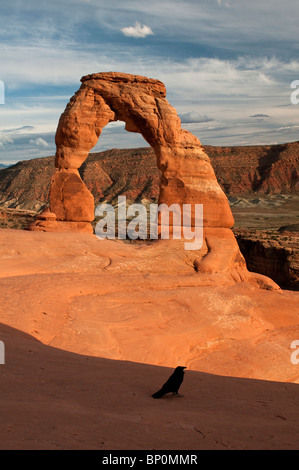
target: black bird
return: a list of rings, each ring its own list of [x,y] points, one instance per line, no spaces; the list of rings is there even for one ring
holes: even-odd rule
[[[160,390],[153,394],[152,397],[156,399],[160,398],[166,394],[171,392],[175,395],[178,395],[178,391],[183,381],[184,375],[184,369],[187,367],[177,366],[173,373],[165,383]]]

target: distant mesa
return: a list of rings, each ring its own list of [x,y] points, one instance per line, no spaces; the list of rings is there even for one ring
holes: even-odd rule
[[[297,224],[293,224],[282,226],[277,230],[281,233],[299,233],[299,223]]]
[[[225,147],[203,146],[204,150],[208,154],[219,184],[229,199],[230,206],[244,206],[253,205],[252,201],[256,199],[263,203],[271,196],[283,200],[298,195],[299,185],[299,142],[265,146],[249,146]],[[126,149],[119,149],[115,148],[101,152],[91,153],[78,170],[82,179],[94,198],[96,205],[104,200],[113,204],[119,194],[125,194],[130,201],[140,201],[144,199],[154,202],[158,200],[161,174],[156,162],[156,155],[150,146],[142,148]],[[37,212],[50,203],[49,195],[51,178],[55,169],[55,156],[21,161],[0,171],[0,205],[9,208],[24,209]]]

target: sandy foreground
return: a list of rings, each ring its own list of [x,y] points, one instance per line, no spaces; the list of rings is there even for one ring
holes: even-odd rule
[[[59,234],[1,229],[0,234],[0,339],[5,345],[5,364],[0,365],[1,380],[0,449],[274,449],[298,449],[299,413],[299,365],[291,362],[291,343],[299,338],[299,293],[288,291],[266,291],[245,283],[236,284],[221,275],[205,276],[195,273],[185,253],[165,243],[157,242],[151,245],[124,243],[120,241],[101,241],[90,235],[69,233]],[[165,381],[177,365],[187,366],[181,398],[168,396],[158,401],[150,397]]]

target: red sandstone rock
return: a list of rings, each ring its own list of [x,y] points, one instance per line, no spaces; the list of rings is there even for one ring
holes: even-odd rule
[[[60,119],[56,135],[56,166],[60,169],[75,169],[79,168],[100,136],[102,128],[111,121],[125,121],[127,130],[131,132],[139,132],[153,148],[157,156],[157,164],[162,173],[159,203],[173,204],[204,203],[204,226],[232,228],[234,221],[227,199],[219,185],[209,160],[199,140],[186,130],[181,129],[181,123],[176,111],[167,101],[165,87],[160,81],[138,76],[111,72],[94,74],[83,77],[81,87],[70,101]],[[51,208],[55,212],[52,203]]]
[[[92,221],[94,218],[94,198],[83,182],[77,170],[71,169],[62,169],[53,174],[52,181],[50,199],[51,209],[56,215],[58,220],[75,221]]]
[[[27,230],[33,231],[50,232],[76,232],[93,234],[93,229],[91,224],[87,222],[71,222],[67,221],[45,220],[38,220],[28,226]]]
[[[44,208],[41,212],[41,213],[36,216],[36,219],[39,220],[56,220],[56,214],[55,214],[48,209],[50,208]]]
[[[298,320],[298,292],[283,291],[269,292],[245,283],[236,284],[221,274],[196,275],[184,251],[170,252],[170,242],[161,240],[150,245],[142,244],[137,249],[132,244],[109,240],[99,241],[95,236],[75,233],[46,233],[17,230],[0,230],[0,304],[1,314],[0,337],[6,348],[6,364],[0,366],[4,379],[1,384],[1,449],[162,449],[252,449],[298,449],[298,365],[291,363],[291,342],[299,337]],[[176,365],[184,363],[188,368],[182,388],[183,399],[167,397],[153,407],[153,384],[162,384]]]

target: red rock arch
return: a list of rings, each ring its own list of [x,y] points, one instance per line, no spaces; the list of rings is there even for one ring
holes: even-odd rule
[[[193,254],[193,262],[197,271],[206,272],[220,272],[227,271],[237,281],[243,280],[249,276],[244,259],[240,252],[231,228],[235,223],[226,197],[219,185],[209,159],[198,139],[189,132],[181,128],[181,123],[176,111],[166,100],[166,89],[162,82],[142,76],[111,72],[88,75],[81,79],[82,85],[71,99],[60,118],[56,134],[56,154],[55,165],[57,169],[52,179],[50,201],[52,216],[56,215],[55,228],[53,228],[53,220],[49,222],[48,229],[60,231],[69,230],[92,231],[90,223],[94,218],[94,198],[81,180],[78,170],[99,139],[102,129],[110,122],[120,120],[125,122],[127,131],[140,133],[154,150],[157,157],[157,165],[162,174],[159,198],[159,204],[203,204],[204,234],[204,246],[202,250]],[[47,223],[43,223],[42,229],[47,231]]]
[[[94,74],[83,77],[81,87],[71,99],[60,119],[56,134],[56,142],[57,148],[55,164],[58,169],[53,178],[51,193],[51,209],[59,220],[88,222],[94,219],[93,198],[88,192],[77,171],[99,139],[102,129],[110,122],[120,120],[125,122],[127,131],[140,133],[156,152],[157,164],[162,174],[159,202],[169,203],[204,203],[204,225],[208,227],[219,227],[232,228],[234,221],[227,199],[219,185],[209,160],[199,140],[192,134],[181,128],[181,123],[176,111],[167,101],[165,86],[160,81],[140,76],[112,72]]]

